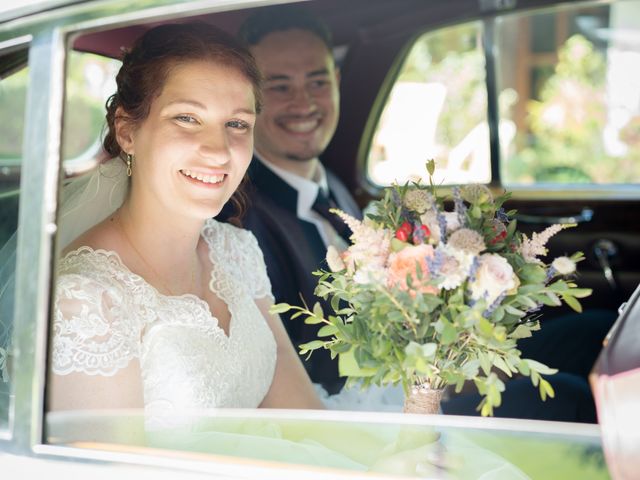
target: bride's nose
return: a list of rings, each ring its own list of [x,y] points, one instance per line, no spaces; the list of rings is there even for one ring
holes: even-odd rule
[[[201,156],[209,162],[219,165],[225,164],[229,162],[231,158],[231,152],[229,143],[224,131],[209,131],[203,133],[201,136],[199,146],[199,152]]]

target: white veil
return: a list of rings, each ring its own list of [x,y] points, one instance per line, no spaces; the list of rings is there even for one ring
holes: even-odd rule
[[[58,245],[61,250],[81,234],[107,217],[122,205],[128,191],[129,183],[124,162],[119,158],[113,158],[101,164],[91,172],[66,182],[62,190],[58,221]],[[5,399],[8,377],[7,363],[11,348],[11,344],[14,309],[16,253],[17,242],[15,232],[0,250],[0,408]]]
[[[84,232],[106,218],[121,206],[128,192],[129,180],[126,174],[126,168],[123,161],[116,157],[102,163],[89,174],[74,179],[63,186],[58,221],[58,244],[62,249]]]

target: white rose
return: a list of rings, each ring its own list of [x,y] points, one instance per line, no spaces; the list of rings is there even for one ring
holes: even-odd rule
[[[575,262],[568,257],[563,256],[555,259],[551,264],[555,271],[561,275],[568,275],[576,271],[576,266]]]
[[[474,281],[469,285],[471,292],[471,297],[476,300],[486,297],[487,306],[491,305],[501,294],[513,289],[516,285],[516,277],[512,268],[506,259],[496,254],[484,254],[479,257],[479,265],[475,275]]]
[[[438,287],[447,290],[458,288],[467,278],[475,255],[456,248],[450,244],[441,245],[436,248],[442,253],[443,262],[438,273]]]

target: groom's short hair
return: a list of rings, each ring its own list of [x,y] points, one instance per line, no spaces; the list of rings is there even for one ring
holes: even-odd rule
[[[243,41],[250,46],[256,45],[266,36],[270,33],[295,29],[305,30],[311,32],[323,41],[329,51],[333,50],[331,29],[318,17],[307,9],[300,6],[280,5],[271,7],[261,8],[257,10],[248,17],[239,28],[238,37]]]

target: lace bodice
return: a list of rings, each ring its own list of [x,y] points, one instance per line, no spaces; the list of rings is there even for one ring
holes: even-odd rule
[[[276,344],[270,329],[254,300],[272,295],[261,252],[252,233],[209,219],[200,233],[208,245],[212,266],[210,288],[228,307],[231,317],[228,337],[211,313],[208,304],[194,295],[166,296],[161,294],[141,277],[128,270],[115,252],[82,247],[67,254],[60,262],[54,313],[54,332],[52,356],[53,373],[60,375],[79,372],[89,375],[113,376],[135,359],[140,362],[146,416],[149,427],[159,426],[168,415],[181,414],[202,408],[229,407],[257,407],[268,391],[274,374],[276,358]]]

